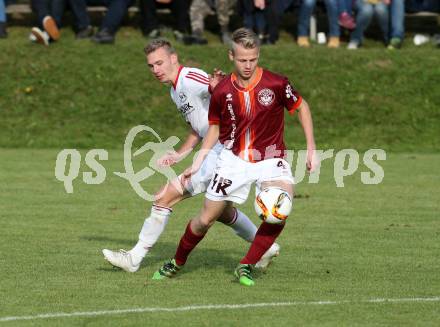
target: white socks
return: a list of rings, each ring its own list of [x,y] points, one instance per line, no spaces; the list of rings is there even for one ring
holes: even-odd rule
[[[140,233],[139,236],[139,240],[135,246],[129,251],[131,255],[133,264],[138,265],[149,251],[151,247],[155,244],[167,225],[169,217],[172,212],[171,208],[164,207],[156,205],[152,206],[150,217],[146,218]]]
[[[251,243],[254,239],[257,231],[257,227],[255,225],[244,213],[239,210],[235,208],[236,214],[233,220],[228,226],[230,226],[236,234],[246,241]]]

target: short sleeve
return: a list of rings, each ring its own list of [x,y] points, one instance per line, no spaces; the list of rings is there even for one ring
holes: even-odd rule
[[[216,125],[220,124],[221,110],[221,105],[220,101],[219,92],[214,92],[211,97],[211,101],[210,101],[208,117],[209,125]]]
[[[294,114],[294,113],[302,103],[302,98],[298,91],[294,88],[287,78],[284,78],[282,86],[283,90],[283,97],[282,95],[284,107],[287,109],[290,114]]]

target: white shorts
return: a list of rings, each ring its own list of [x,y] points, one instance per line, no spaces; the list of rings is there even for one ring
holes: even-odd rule
[[[216,165],[217,160],[223,148],[223,146],[218,142],[209,153],[207,157],[204,160],[199,170],[195,174],[191,176],[190,182],[184,185],[185,190],[189,192],[193,196],[202,193],[206,192],[212,178]],[[182,180],[182,175],[178,175],[179,180]]]
[[[288,183],[294,184],[294,179],[291,172],[291,168],[286,160],[278,158],[267,159],[254,163],[245,161],[234,155],[231,150],[223,149],[217,161],[216,167],[214,171],[212,179],[206,192],[206,198],[215,201],[231,201],[240,204],[245,202],[249,194],[252,183],[256,182],[257,192],[261,189],[261,183],[269,181],[284,181]]]

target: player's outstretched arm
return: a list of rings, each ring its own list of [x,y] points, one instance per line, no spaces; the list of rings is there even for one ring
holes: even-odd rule
[[[316,166],[317,162],[316,153],[316,147],[314,138],[313,127],[313,122],[311,113],[310,108],[307,102],[303,99],[301,104],[298,109],[298,117],[304,131],[305,136],[307,145],[307,160],[306,164],[309,171],[313,171]]]
[[[171,166],[180,161],[184,159],[194,148],[201,140],[200,136],[191,128],[190,132],[187,136],[184,142],[181,146],[177,151],[170,151],[158,160],[158,164],[160,167]]]
[[[200,151],[197,156],[193,162],[192,166],[186,169],[183,174],[184,178],[188,178],[200,169],[202,163],[206,157],[209,153],[209,152],[218,141],[219,135],[219,125],[210,125],[206,135],[203,140]]]

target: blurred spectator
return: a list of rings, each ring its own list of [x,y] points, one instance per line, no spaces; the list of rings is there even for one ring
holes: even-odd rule
[[[157,15],[157,8],[170,8],[171,11],[176,20],[176,25],[173,32],[176,40],[180,42],[185,42],[185,34],[187,33],[189,25],[189,0],[140,0],[140,10],[142,19],[141,26],[142,31],[145,36],[151,38],[156,38],[160,36],[159,21]]]
[[[99,44],[113,44],[115,40],[115,35],[121,24],[123,19],[127,12],[128,8],[135,1],[131,0],[86,0],[87,5],[92,6],[106,6],[107,10],[100,27],[97,33],[92,37],[92,41]]]
[[[338,22],[340,26],[349,30],[354,30],[356,26],[355,20],[353,16],[353,10],[352,6],[353,0],[338,0],[339,14],[340,12]]]
[[[405,0],[391,0],[390,9],[390,28],[391,26],[390,35],[390,42],[388,46],[389,49],[400,49],[403,42],[404,36],[404,26],[405,4]]]
[[[42,44],[47,46],[52,41],[56,41],[60,38],[60,34],[58,26],[61,26],[61,19],[63,14],[64,8],[64,0],[31,0],[31,6],[33,11],[36,15],[36,26],[31,29],[30,40],[37,43]]]
[[[204,31],[204,19],[209,15],[213,15],[215,10],[217,15],[217,19],[220,26],[221,34],[221,39],[224,44],[229,44],[231,40],[230,38],[229,25],[231,11],[236,3],[236,0],[193,0],[190,7],[190,17],[192,34],[191,43],[200,44],[206,44],[207,42],[203,35]]]
[[[356,29],[352,32],[348,46],[348,48],[353,50],[358,48],[362,44],[364,32],[370,24],[374,13],[377,16],[380,27],[383,33],[385,43],[389,42],[388,41],[389,35],[389,7],[389,0],[357,0],[356,6],[357,10],[357,14],[356,19],[357,24]]]
[[[310,43],[308,37],[309,34],[310,18],[315,7],[316,0],[304,0],[300,8],[299,16],[298,21],[298,38],[297,42],[300,47],[310,47]],[[338,48],[340,44],[339,38],[340,34],[340,29],[338,23],[338,5],[337,0],[325,0],[329,25],[329,40],[327,46],[330,48]]]
[[[239,10],[243,16],[243,23],[244,27],[248,28],[255,31],[261,41],[264,41],[266,27],[265,8],[265,0],[241,0],[239,3]]]
[[[61,21],[67,5],[68,5],[72,12],[74,20],[74,29],[76,33],[76,39],[90,37],[93,32],[88,15],[85,0],[32,0],[31,5],[37,17],[37,26],[32,28],[30,40],[41,44],[48,45],[50,41],[55,41],[59,39],[60,35],[59,27],[61,27]]]
[[[7,37],[6,24],[6,13],[5,4],[4,0],[0,0],[0,38],[5,38]]]

